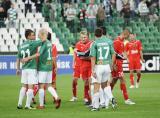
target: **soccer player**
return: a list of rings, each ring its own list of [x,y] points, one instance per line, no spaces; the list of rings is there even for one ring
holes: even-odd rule
[[[57,110],[59,108],[61,103],[61,99],[58,97],[57,93],[54,88],[53,88],[51,84],[52,82],[52,70],[53,66],[52,51],[52,46],[51,42],[47,40],[47,36],[48,34],[47,30],[43,29],[42,28],[39,32],[39,37],[43,42],[43,43],[37,55],[33,55],[25,59],[24,61],[27,61],[32,60],[32,59],[37,57],[38,56],[39,56],[38,69],[39,88],[39,99],[40,105],[36,107],[38,108],[36,109],[44,109],[44,87],[47,86],[48,90],[53,97],[55,98],[56,102],[55,106]]]
[[[56,91],[56,80],[57,66],[56,60],[57,56],[57,49],[55,44],[52,44],[52,51],[53,63],[52,76],[52,86]],[[34,95],[35,97],[39,89],[37,84],[36,86],[35,84],[34,89]],[[50,41],[52,40],[51,37],[52,39],[51,35],[50,31],[49,33],[48,31],[48,37],[46,38]],[[34,99],[32,99],[34,104],[36,103]],[[44,104],[46,101],[44,97],[44,99]],[[38,59],[37,57],[37,61],[38,63]],[[46,86],[44,89],[46,90]]]
[[[79,47],[78,52],[79,50],[81,54],[77,54],[80,56],[81,62],[81,75],[84,82],[84,100],[86,105],[89,105],[91,103],[90,92],[90,86],[91,70],[91,62],[89,54],[90,52],[90,48],[92,43],[93,42],[89,40],[88,33],[87,31],[82,31],[80,32],[82,45],[83,46]]]
[[[90,102],[91,101],[89,93],[89,81],[91,74],[91,64],[89,56],[89,52],[90,46],[92,42],[89,40],[87,31],[81,31],[80,34],[80,40],[76,45],[74,55],[73,61],[74,73],[74,77],[72,86],[73,88],[73,96],[71,100],[69,101],[73,101],[77,99],[75,96],[76,96],[76,89],[78,77],[79,79],[80,77],[81,76],[84,82],[84,100],[86,105],[88,105]]]
[[[130,41],[126,44],[125,49],[127,53],[129,63],[130,79],[130,84],[131,84],[130,88],[134,88],[135,87],[134,84],[134,70],[136,71],[137,75],[136,88],[140,87],[139,86],[139,82],[141,77],[141,61],[144,62],[142,50],[142,45],[140,41],[138,40],[136,40],[136,35],[134,34],[130,34],[130,38],[129,36]]]
[[[37,76],[37,66],[36,59],[34,59],[22,64],[22,72],[21,79],[22,87],[20,91],[18,104],[17,108],[20,109],[22,109],[22,105],[23,99],[26,93],[27,94],[27,99],[26,102],[25,109],[33,109],[30,107],[31,101],[34,95],[33,94],[33,86],[36,84],[38,84],[38,80],[36,76]],[[16,73],[19,74],[20,74],[20,62],[23,58],[30,57],[28,56],[32,55],[36,54],[36,50],[38,46],[42,45],[42,41],[40,40],[33,40],[35,39],[35,35],[33,31],[29,29],[28,28],[25,32],[25,36],[27,40],[19,47],[17,58],[17,69]]]
[[[105,99],[110,100],[112,104],[113,109],[114,108],[116,104],[114,97],[113,97],[110,85],[110,81],[111,70],[110,65],[112,65],[115,60],[115,56],[113,47],[109,40],[106,40],[106,38],[102,37],[103,33],[102,29],[98,28],[95,31],[95,35],[96,39],[92,45],[91,48],[90,54],[91,58],[92,72],[93,80],[92,80],[94,84],[94,93],[92,101],[93,107],[91,111],[98,111],[99,109],[99,99],[100,97],[99,92],[101,84],[105,94]],[[106,86],[106,81],[108,81],[107,84]]]
[[[116,70],[115,68],[112,72],[112,79],[113,77],[111,85],[113,91],[113,88],[119,78],[120,82],[120,88],[121,90],[125,100],[125,104],[130,104],[128,105],[136,104],[130,100],[128,96],[126,85],[126,84],[125,80],[122,66],[124,58],[125,60],[126,58],[126,56],[124,52],[125,51],[124,46],[124,39],[128,39],[130,33],[127,29],[123,31],[120,36],[119,36],[114,40],[113,44],[114,50],[116,54],[116,62],[115,60]]]
[[[80,57],[77,56],[76,48],[79,44],[80,45],[81,42],[80,41],[78,42],[77,43],[74,50],[73,57],[73,74],[72,87],[72,91],[73,97],[69,100],[72,102],[77,101],[77,84],[78,80],[80,77],[80,69],[81,61]]]

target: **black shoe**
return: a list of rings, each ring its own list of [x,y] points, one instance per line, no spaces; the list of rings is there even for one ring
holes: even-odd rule
[[[89,102],[86,102],[83,104],[88,106],[91,105],[91,101],[87,101]]]
[[[116,108],[117,104],[116,100],[114,99],[116,98],[112,98],[111,102],[112,106],[112,108]]]
[[[92,108],[91,111],[99,111],[99,108]]]
[[[32,110],[37,108],[31,107],[25,107],[26,110]]]
[[[18,105],[17,108],[18,109],[23,109],[22,105]]]

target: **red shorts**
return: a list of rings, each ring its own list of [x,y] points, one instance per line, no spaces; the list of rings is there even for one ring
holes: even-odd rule
[[[141,70],[141,65],[140,60],[133,60],[129,62],[129,70]]]
[[[76,78],[80,78],[81,73],[80,70],[80,66],[76,66],[73,70],[74,72],[73,73],[73,77]]]
[[[116,61],[116,64],[117,70],[115,71],[116,70],[112,71],[112,78],[117,78],[125,76],[124,75],[123,71],[122,62]]]
[[[91,67],[82,67],[81,70],[82,79],[85,80],[89,79],[91,76]]]

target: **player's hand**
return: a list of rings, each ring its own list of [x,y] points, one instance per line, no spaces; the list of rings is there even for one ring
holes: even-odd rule
[[[92,71],[92,76],[95,78],[97,78],[96,72],[93,70]]]
[[[22,61],[20,62],[25,63],[29,61],[29,58],[24,58],[20,60]]]
[[[112,70],[116,71],[117,70],[117,66],[115,64],[112,66]]]
[[[144,64],[145,60],[144,59],[141,60]]]
[[[20,75],[20,70],[16,70],[16,75]]]

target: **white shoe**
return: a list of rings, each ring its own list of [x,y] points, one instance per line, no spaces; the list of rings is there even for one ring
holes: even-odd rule
[[[77,97],[73,97],[68,101],[73,102],[77,101]]]
[[[125,101],[125,104],[130,105],[134,105],[136,103],[134,102],[129,99]]]
[[[139,88],[139,83],[136,82],[136,88]]]
[[[128,88],[132,88],[131,89],[136,87],[133,85],[132,85]]]

